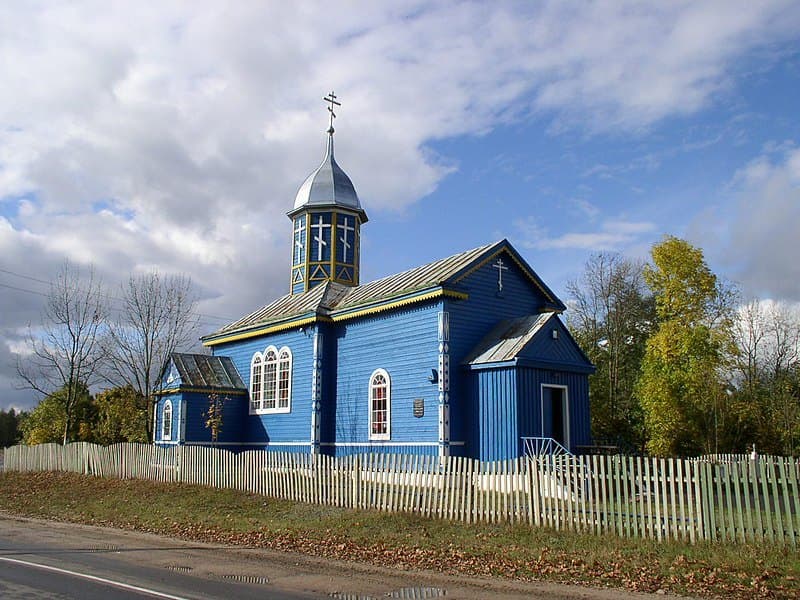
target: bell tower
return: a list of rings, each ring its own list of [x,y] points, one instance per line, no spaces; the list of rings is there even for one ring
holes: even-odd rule
[[[310,174],[297,192],[293,209],[287,213],[293,224],[292,258],[290,294],[301,294],[326,281],[333,281],[345,285],[355,286],[359,284],[360,240],[360,227],[369,220],[360,203],[354,187],[350,179],[337,163],[334,157],[334,107],[341,105],[333,91],[323,99],[329,104],[329,123],[326,154],[320,166]]]

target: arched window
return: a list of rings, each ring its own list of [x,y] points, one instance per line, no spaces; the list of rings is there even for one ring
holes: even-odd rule
[[[171,400],[166,400],[162,412],[162,440],[171,440],[172,436],[172,420],[173,410]]]
[[[292,361],[291,351],[286,347],[281,349],[278,360],[279,365],[278,372],[278,399],[277,410],[288,412],[290,409],[290,392]]]
[[[262,408],[265,410],[274,410],[276,406],[276,395],[277,365],[278,361],[276,351],[273,347],[269,347],[265,353],[264,372],[264,380],[263,401]]]
[[[279,350],[274,346],[268,346],[263,353],[257,352],[253,357],[251,364],[251,401],[250,410],[251,414],[282,413],[291,411],[292,352],[288,347],[283,347]]]
[[[370,376],[369,389],[369,438],[373,440],[386,440],[390,439],[391,400],[391,383],[389,375],[384,369],[378,369]]]
[[[261,408],[262,390],[262,365],[263,361],[261,353],[257,352],[253,357],[251,364],[251,371],[250,408],[251,412],[255,412]]]

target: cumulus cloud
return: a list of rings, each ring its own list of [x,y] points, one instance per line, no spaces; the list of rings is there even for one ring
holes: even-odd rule
[[[652,234],[656,228],[655,223],[631,221],[620,219],[612,219],[603,221],[594,231],[570,232],[554,236],[550,234],[547,228],[541,226],[536,218],[529,217],[525,219],[516,220],[514,224],[523,247],[540,250],[556,250],[575,249],[596,251],[609,250],[619,251],[641,239],[643,236]]]
[[[535,116],[551,123],[553,131],[636,133],[667,117],[694,112],[706,106],[736,78],[735,60],[754,49],[768,49],[796,34],[800,13],[790,2],[697,2],[588,4],[581,2],[355,2],[330,7],[328,3],[275,3],[163,2],[156,4],[87,1],[0,5],[0,210],[0,247],[8,269],[47,280],[65,259],[94,263],[110,285],[150,267],[190,274],[204,292],[203,312],[234,318],[286,290],[287,222],[285,214],[300,183],[322,157],[326,122],[320,97],[333,87],[345,102],[337,121],[337,153],[369,212],[401,211],[430,194],[458,165],[430,149],[430,142],[460,135],[480,135],[503,123]],[[598,232],[539,238],[546,247],[612,247],[637,235],[627,224],[604,222]],[[0,325],[14,327],[38,317],[37,303],[5,297]],[[600,219],[588,202],[582,209]]]
[[[776,153],[767,153],[755,159],[738,171],[733,179],[732,186],[736,199],[735,210],[726,222],[729,234],[723,238],[719,252],[722,260],[741,284],[748,295],[800,301],[800,263],[797,259],[798,236],[800,232],[800,149],[782,144]]]

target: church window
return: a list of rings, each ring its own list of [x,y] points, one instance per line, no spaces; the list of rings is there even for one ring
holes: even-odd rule
[[[162,413],[162,440],[171,440],[172,436],[172,415],[173,413],[171,400],[167,400],[164,405]]]
[[[289,411],[290,385],[292,360],[291,353],[288,348],[282,348],[280,352],[278,363],[279,363],[278,396],[278,409],[284,411]]]
[[[372,440],[390,440],[391,391],[390,377],[384,369],[378,369],[371,375],[369,386],[369,438]]]
[[[301,215],[295,220],[294,233],[293,260],[293,265],[301,264],[305,259],[305,242],[306,238],[305,215]]]
[[[261,408],[265,410],[274,410],[276,405],[276,377],[278,360],[275,348],[269,348],[265,354],[264,373],[264,382],[262,402]]]
[[[290,412],[291,404],[292,353],[288,347],[284,347],[279,350],[274,346],[269,346],[263,353],[257,352],[254,356],[251,363],[251,384],[250,389],[251,397],[250,414],[261,414]]]
[[[262,378],[262,364],[263,362],[261,353],[257,352],[252,359],[251,368],[251,384],[250,405],[251,413],[261,408]]]

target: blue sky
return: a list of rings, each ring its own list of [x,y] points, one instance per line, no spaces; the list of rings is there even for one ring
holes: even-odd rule
[[[507,236],[551,287],[564,298],[566,282],[579,276],[590,253],[607,250],[643,258],[664,233],[682,236],[703,248],[714,271],[738,283],[746,295],[800,303],[800,262],[795,259],[800,223],[800,6],[796,2],[562,2],[319,2],[271,3],[165,2],[139,9],[126,2],[78,2],[0,7],[0,89],[14,91],[0,95],[0,286],[0,315],[0,407],[31,407],[36,397],[14,389],[14,359],[24,352],[27,323],[37,323],[45,284],[65,260],[94,265],[109,286],[117,286],[131,273],[153,270],[188,273],[201,291],[204,334],[287,291],[291,227],[285,215],[300,184],[323,158],[327,115],[322,97],[333,88],[342,102],[336,124],[336,157],[353,181],[371,220],[363,229],[362,280],[373,279]]]

